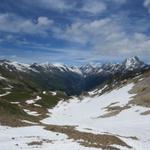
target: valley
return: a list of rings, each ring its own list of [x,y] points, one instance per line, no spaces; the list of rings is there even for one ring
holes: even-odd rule
[[[149,128],[150,124],[150,97],[149,93],[150,87],[150,69],[149,65],[145,64],[136,57],[133,57],[126,60],[121,64],[105,64],[101,66],[72,67],[47,65],[43,67],[43,66],[35,64],[29,66],[11,62],[5,60],[1,61],[0,70],[0,115],[0,144],[3,148],[3,150],[18,150],[22,149],[49,150],[49,149],[56,150],[62,149],[66,150],[70,149],[77,150],[95,150],[99,149],[114,150],[147,150],[150,146],[150,132]]]

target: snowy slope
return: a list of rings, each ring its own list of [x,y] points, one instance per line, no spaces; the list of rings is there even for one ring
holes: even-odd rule
[[[131,83],[119,89],[116,89],[110,92],[100,96],[90,97],[84,97],[82,101],[77,98],[70,100],[70,102],[61,102],[53,109],[49,109],[50,115],[51,116],[41,121],[46,124],[69,125],[76,125],[78,130],[96,133],[102,133],[107,132],[111,134],[121,136],[121,138],[125,141],[131,146],[137,150],[147,150],[150,146],[150,132],[149,128],[150,124],[150,116],[144,116],[140,115],[140,113],[150,109],[138,106],[132,106],[128,108],[123,110],[117,114],[113,116],[104,118],[100,116],[102,116],[108,113],[106,107],[111,106],[117,106],[122,107],[126,106],[131,99],[134,94],[129,94],[128,91],[130,91],[134,85],[135,84]],[[137,140],[130,138],[128,137],[135,137],[138,139]]]
[[[145,68],[145,64],[135,57],[126,60],[121,64],[107,64],[98,66],[92,65],[87,65],[82,68],[74,67],[69,67],[59,64],[46,64],[36,65],[38,64],[30,65],[20,64],[16,62],[5,61],[5,63],[0,63],[0,67],[3,72],[3,67],[9,70],[7,72],[11,73],[20,77],[23,79],[30,77],[26,82],[30,84],[30,80],[34,79],[34,83],[40,79],[42,84],[46,85],[51,84],[51,86],[61,82],[61,86],[66,85],[67,89],[74,88],[74,89],[81,88],[80,90],[84,92],[85,89],[81,89],[86,85],[91,86],[87,94],[83,95],[80,97],[73,97],[70,99],[64,97],[59,99],[60,100],[56,106],[47,111],[47,107],[38,104],[38,102],[44,100],[42,96],[44,95],[48,101],[48,94],[51,93],[52,99],[57,96],[57,88],[54,90],[48,90],[43,87],[39,93],[34,93],[34,97],[28,98],[22,103],[21,101],[12,101],[9,103],[20,108],[30,117],[36,117],[37,121],[33,119],[33,121],[27,118],[22,118],[18,120],[33,126],[13,128],[4,126],[0,126],[0,146],[4,146],[2,150],[10,150],[8,149],[17,150],[24,149],[49,150],[60,150],[58,149],[67,150],[96,150],[96,148],[89,148],[79,145],[78,140],[86,133],[92,133],[92,137],[98,134],[101,135],[105,134],[114,136],[120,139],[135,150],[148,150],[150,146],[150,128],[149,130],[150,122],[150,107],[146,105],[146,101],[143,105],[139,105],[131,103],[132,98],[139,95],[132,91],[138,95],[130,93],[134,88],[136,84],[135,79],[139,82],[143,82],[138,90],[139,90],[142,97],[142,92],[145,88],[144,84],[146,83],[146,92],[148,89],[150,81],[148,77],[150,75],[142,75],[141,68]],[[1,88],[0,100],[13,93],[13,89],[14,85],[11,86],[11,82]],[[75,126],[73,131],[62,132],[61,127],[65,125],[70,127]],[[0,74],[0,82],[11,81],[9,77],[5,78],[5,72]],[[79,135],[77,139],[71,138],[67,132],[75,133]],[[46,127],[54,126],[58,125],[57,130],[49,129],[49,131],[43,128]],[[109,144],[121,150],[129,149],[129,147],[120,147],[116,145]],[[30,145],[30,143],[35,141],[43,144]],[[123,79],[119,80],[119,76],[124,75]],[[133,69],[133,75],[129,76]],[[95,82],[94,87],[91,83]],[[56,80],[50,80],[56,77]],[[102,80],[106,82],[97,82]],[[140,115],[146,112],[146,115]],[[141,76],[137,76],[138,72]],[[49,78],[51,74],[53,78]],[[113,77],[112,81],[110,81],[111,77]],[[38,80],[35,80],[36,76]],[[118,87],[119,83],[121,87]],[[81,132],[85,132],[82,135]],[[129,78],[133,79],[128,80]],[[82,84],[86,82],[86,84]],[[145,100],[147,100],[144,96]]]
[[[8,127],[0,126],[0,150],[35,150],[71,150],[98,150],[95,148],[89,148],[81,146],[77,143],[71,140],[67,139],[67,137],[66,135],[48,131],[44,130],[42,126],[34,126],[28,127],[12,128]],[[37,142],[41,143],[42,141],[42,145],[28,145],[33,142]]]

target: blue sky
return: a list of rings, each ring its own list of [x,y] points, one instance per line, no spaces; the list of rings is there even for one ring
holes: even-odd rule
[[[127,57],[136,55],[149,63],[150,49],[150,0],[14,0],[1,0],[0,7],[0,59],[10,59],[18,61],[30,63],[35,62],[46,62],[70,64],[82,64],[92,62],[108,62],[121,61]]]

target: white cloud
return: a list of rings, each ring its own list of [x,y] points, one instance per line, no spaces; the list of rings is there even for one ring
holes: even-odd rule
[[[92,13],[93,15],[101,13],[107,10],[107,4],[112,5],[124,4],[127,0],[73,0],[39,0],[22,0],[26,6],[24,7],[35,8],[40,8],[50,10],[54,10],[58,12],[60,12],[73,11],[78,13],[79,11],[80,13],[85,12]]]
[[[77,42],[81,43],[86,44],[90,42],[92,42],[92,43],[100,39],[101,37],[101,41],[104,37],[105,36],[112,34],[110,33],[120,32],[118,31],[120,27],[116,24],[114,23],[112,19],[108,18],[104,19],[101,19],[93,21],[89,21],[85,22],[80,20],[80,21],[74,23],[64,31],[63,30],[61,35],[60,33],[60,37],[64,38],[68,40]]]
[[[14,14],[10,14],[6,13],[7,14],[0,14],[0,31],[15,33],[19,33],[36,34],[47,34],[46,30],[53,24],[53,20],[51,20],[46,17],[40,17],[35,21],[28,19],[23,18],[15,15]]]
[[[122,4],[126,3],[127,0],[111,0],[109,1],[114,1],[114,2]]]
[[[145,6],[148,6],[150,4],[150,0],[145,0],[144,3]]]
[[[144,0],[144,5],[143,3],[144,7],[146,7],[150,13],[150,0]]]
[[[122,24],[120,24],[121,20],[118,23],[118,15],[116,18],[114,17],[84,22],[86,21],[81,20],[72,24],[72,25],[61,31],[57,33],[56,34],[57,38],[61,38],[67,40],[67,41],[76,42],[83,46],[88,45],[87,49],[89,48],[95,56],[102,55],[106,55],[110,54],[115,56],[116,55],[120,55],[120,54],[124,55],[128,55],[132,54],[134,55],[142,53],[150,52],[150,38],[146,35],[137,31],[138,32],[128,33]]]
[[[90,1],[92,0],[87,0],[86,2],[85,0],[83,7],[82,6],[81,11],[83,11],[95,14],[100,13],[106,10],[107,7],[105,3],[101,1],[97,0],[94,0]]]
[[[49,26],[53,24],[55,22],[52,20],[50,20],[46,17],[39,17],[38,20],[38,25],[41,26]]]
[[[24,1],[29,4],[34,4],[32,5],[37,6],[42,8],[51,9],[49,8],[56,10],[62,11],[72,9],[73,8],[75,3],[71,2],[70,3],[65,0],[31,0],[33,1],[29,0]]]
[[[85,0],[82,2],[84,2],[82,7],[80,9],[81,12],[86,12],[94,14],[94,15],[99,14],[107,10],[107,3],[111,3],[110,2],[114,4],[114,5],[117,4],[122,4],[126,3],[127,0]]]

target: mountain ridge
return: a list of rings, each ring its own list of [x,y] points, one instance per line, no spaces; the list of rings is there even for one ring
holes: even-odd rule
[[[51,90],[56,90],[65,91],[67,94],[72,95],[80,94],[85,91],[87,91],[106,82],[113,82],[117,80],[118,82],[124,79],[132,78],[133,77],[150,69],[150,66],[146,64],[137,57],[135,56],[133,57],[128,58],[120,64],[116,63],[109,63],[97,65],[88,64],[80,67],[62,65],[54,64],[46,63],[48,64],[40,64],[34,63],[30,65],[11,61],[7,60],[0,60],[0,70],[1,78],[0,83],[1,81],[1,84],[3,79],[7,79],[12,81],[16,83],[17,82],[22,85],[22,84],[26,84],[22,86],[28,86],[36,89],[36,90],[40,89]],[[6,80],[4,81],[7,82]]]

